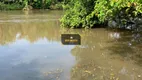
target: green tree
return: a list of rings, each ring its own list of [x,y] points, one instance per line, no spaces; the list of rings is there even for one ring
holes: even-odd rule
[[[61,20],[62,24],[62,26],[71,27],[77,27],[75,28],[80,27],[87,27],[91,26],[92,27],[93,25],[98,23],[98,21],[97,17],[93,15],[88,15],[94,10],[95,0],[71,0],[71,1],[67,3],[69,4],[64,5],[65,13],[65,14]]]
[[[61,20],[62,23],[61,26],[68,27],[76,28],[80,27],[84,27],[86,28],[95,26],[97,24],[103,24],[110,20],[120,19],[117,22],[121,24],[127,24],[127,22],[131,21],[130,18],[135,19],[133,18],[142,16],[142,1],[140,0],[72,0],[68,2],[70,3],[64,5],[64,6],[65,13]],[[121,16],[124,16],[122,19]]]

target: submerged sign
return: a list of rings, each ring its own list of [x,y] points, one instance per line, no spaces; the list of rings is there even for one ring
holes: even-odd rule
[[[61,37],[62,44],[67,45],[80,45],[81,43],[81,38],[79,34],[62,34]]]

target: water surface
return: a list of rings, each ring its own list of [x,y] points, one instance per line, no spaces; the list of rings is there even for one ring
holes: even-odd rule
[[[60,24],[59,19],[63,13],[62,11],[42,11],[36,10],[38,11],[31,11],[27,12],[19,11],[4,11],[0,13],[0,80],[142,80],[142,39],[140,33],[133,33],[130,31],[110,30],[102,28],[90,29],[87,30],[83,29],[70,29],[60,28]],[[81,35],[81,45],[62,45],[61,40],[61,34],[73,34],[75,33]]]

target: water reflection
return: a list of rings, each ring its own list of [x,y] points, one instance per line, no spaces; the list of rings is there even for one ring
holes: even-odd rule
[[[74,64],[75,62],[74,57],[70,54],[70,50],[75,46],[63,46],[60,42],[60,36],[61,34],[59,24],[58,17],[61,16],[62,11],[57,11],[49,12],[51,11],[43,12],[44,13],[40,12],[31,13],[25,15],[20,13],[22,12],[20,11],[15,11],[11,13],[6,12],[2,12],[0,15],[4,15],[6,16],[1,16],[0,29],[0,74],[1,80],[55,80],[60,78],[62,80],[66,80],[70,77],[70,73],[69,73],[71,68]],[[32,22],[33,18],[39,21],[36,22]],[[15,20],[20,21],[18,22],[14,22]],[[52,20],[50,19],[55,19],[57,20]],[[42,21],[42,20],[46,20],[47,21]]]
[[[62,12],[58,11],[53,12],[43,11],[45,12],[40,11],[30,12],[26,15],[22,12],[16,11],[17,12],[8,13],[6,12],[0,13],[1,18],[0,21],[0,74],[1,80],[141,80],[142,73],[141,62],[142,58],[141,57],[142,48],[141,50],[141,36],[139,33],[133,34],[128,31],[119,32],[121,31],[112,31],[101,28],[88,30],[80,29],[72,29],[60,28],[59,25],[60,24],[58,20]],[[81,45],[77,46],[70,45],[66,46],[61,44],[60,38],[63,33],[71,34],[75,33],[81,35]],[[19,22],[15,22],[16,19]],[[38,21],[31,21],[36,20]]]
[[[54,41],[58,41],[60,40],[60,36],[57,36],[57,34],[60,34],[59,29],[58,31],[59,27],[58,28],[57,23],[53,21],[48,21],[50,22],[42,23],[25,23],[19,24],[11,23],[1,24],[4,25],[0,27],[0,35],[1,33],[0,40],[0,44],[6,44],[10,42],[17,40],[15,39],[20,39],[24,38],[30,41],[30,42],[34,42],[41,38],[48,38],[49,41],[56,40]],[[54,38],[51,36],[55,36]],[[48,25],[47,26],[47,27],[44,26]],[[52,27],[54,28],[49,28]]]

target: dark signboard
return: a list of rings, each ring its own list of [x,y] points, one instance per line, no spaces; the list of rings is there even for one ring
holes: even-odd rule
[[[67,45],[80,45],[81,43],[81,38],[79,34],[62,34],[61,37],[62,44]]]

